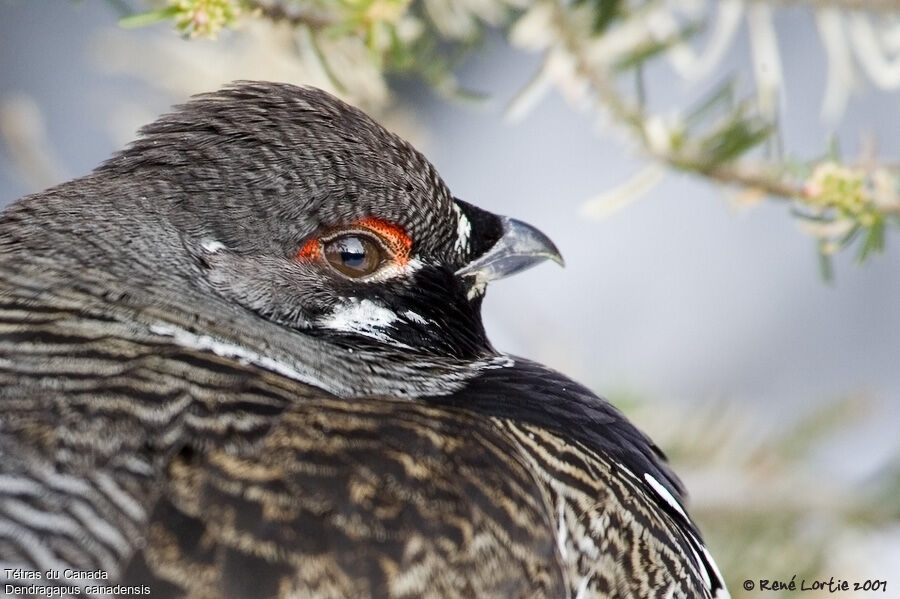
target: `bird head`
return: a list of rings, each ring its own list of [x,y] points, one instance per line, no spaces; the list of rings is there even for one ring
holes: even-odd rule
[[[558,250],[544,234],[528,224],[482,210],[454,197],[431,165],[418,151],[355,108],[320,90],[268,83],[239,83],[214,93],[201,95],[143,129],[140,139],[97,171],[142,185],[141,197],[172,227],[201,268],[195,278],[219,296],[279,325],[348,346],[383,346],[466,359],[491,352],[479,314],[486,283],[530,267],[547,258],[563,263]]]

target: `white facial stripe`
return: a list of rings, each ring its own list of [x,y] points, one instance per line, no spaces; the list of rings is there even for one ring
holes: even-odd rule
[[[320,326],[346,333],[352,333],[367,336],[382,342],[402,347],[410,347],[393,339],[388,333],[398,320],[418,324],[426,324],[427,320],[419,314],[410,310],[405,311],[401,316],[393,311],[370,300],[351,298],[343,303],[337,305],[329,316],[316,323]],[[422,268],[424,264],[416,258],[411,258],[404,265],[390,264],[365,280],[366,283],[378,282],[401,276],[408,276]]]
[[[457,204],[453,201],[452,205],[457,217],[457,237],[455,243],[455,249],[460,252],[468,251],[468,244],[471,231],[471,224],[467,217],[463,213]]]
[[[411,310],[407,310],[399,314],[368,299],[359,300],[354,298],[337,305],[331,315],[321,320],[316,324],[323,327],[342,332],[363,335],[394,346],[405,347],[410,347],[392,338],[390,330],[403,323],[424,325],[430,322],[420,314]]]
[[[354,300],[337,305],[331,315],[321,321],[320,325],[340,332],[360,334],[374,338],[384,342],[389,342],[390,338],[386,333],[386,329],[391,328],[399,318],[396,313],[367,299],[359,300]]]

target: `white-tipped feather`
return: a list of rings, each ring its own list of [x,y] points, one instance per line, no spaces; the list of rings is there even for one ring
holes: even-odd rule
[[[457,237],[455,241],[455,249],[460,252],[468,251],[469,243],[469,239],[471,232],[471,223],[456,203],[451,204],[457,217]]]
[[[427,320],[419,314],[411,310],[408,310],[403,313],[403,316],[407,321],[418,324],[427,324]]]
[[[648,473],[644,473],[644,478],[649,485],[674,509],[686,519],[689,519],[686,513],[680,504],[670,492],[664,486]]]
[[[718,587],[713,599],[730,599],[730,595],[725,587],[722,575],[708,550],[696,536],[688,532],[692,546],[691,549],[697,562],[700,573],[707,587],[711,589],[713,585],[710,574],[715,576]],[[690,520],[680,503],[665,486],[648,473],[644,473],[644,479],[665,502],[689,522]],[[694,546],[702,553],[702,557],[697,551]]]

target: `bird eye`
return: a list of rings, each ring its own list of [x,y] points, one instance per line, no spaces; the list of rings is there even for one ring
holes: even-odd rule
[[[367,236],[355,233],[344,235],[325,241],[322,246],[325,259],[338,272],[352,278],[359,278],[374,273],[385,262],[385,252],[377,242]]]

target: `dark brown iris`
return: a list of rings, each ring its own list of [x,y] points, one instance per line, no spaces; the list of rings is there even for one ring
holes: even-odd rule
[[[386,257],[381,245],[369,236],[357,233],[348,233],[323,242],[323,253],[326,260],[331,266],[343,275],[353,278],[360,278],[371,274],[378,270],[385,261]]]

